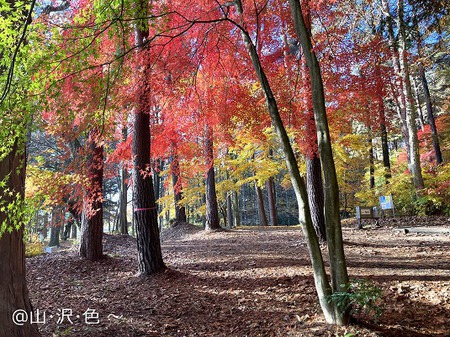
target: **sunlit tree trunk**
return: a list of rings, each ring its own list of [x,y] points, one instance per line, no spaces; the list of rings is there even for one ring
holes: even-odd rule
[[[275,187],[274,180],[272,177],[267,180],[266,184],[268,197],[268,205],[269,213],[270,225],[272,226],[276,226],[278,225],[277,216],[276,197],[275,192]]]
[[[425,74],[425,70],[422,63],[419,63],[419,73],[422,84],[424,91],[425,100],[426,104],[428,121],[432,132],[432,136],[433,146],[435,154],[436,160],[436,164],[439,165],[443,163],[443,159],[441,150],[439,142],[438,132],[436,126],[431,98],[427,80]]]
[[[275,130],[283,150],[287,167],[296,196],[299,212],[299,220],[306,239],[311,259],[316,289],[321,307],[327,322],[339,324],[346,324],[348,320],[348,313],[338,309],[335,303],[328,301],[333,289],[337,291],[346,291],[345,285],[348,284],[348,279],[345,260],[340,223],[337,179],[330,181],[331,170],[335,173],[326,119],[324,101],[322,107],[316,112],[317,97],[313,97],[317,129],[320,134],[319,141],[319,147],[325,145],[330,147],[320,152],[323,165],[327,166],[325,185],[329,184],[326,195],[326,200],[328,215],[327,232],[330,252],[331,276],[333,288],[330,285],[327,277],[319,243],[312,223],[306,188],[300,173],[296,159],[288,136],[281,118],[276,101],[250,33],[246,30],[242,20],[240,27],[243,40],[246,46],[262,89],[265,95],[267,107]],[[308,66],[312,74],[312,92],[319,90],[323,100],[323,86],[321,81],[320,72],[303,19],[299,2],[291,0],[290,2],[296,28],[301,28],[299,34],[305,53],[309,59]],[[234,2],[238,14],[242,16],[243,12],[242,4],[240,0]]]
[[[289,3],[294,22],[294,27],[303,50],[309,71],[311,83],[313,105],[319,151],[322,167],[324,183],[324,205],[328,252],[330,267],[332,291],[342,292],[346,292],[346,285],[349,283],[345,256],[343,246],[342,231],[340,222],[339,205],[339,191],[331,144],[325,105],[325,101],[322,78],[319,64],[312,45],[310,32],[306,26],[299,0],[289,0]],[[334,303],[330,309],[330,303],[326,306],[322,303],[322,308],[325,314],[325,317],[328,322],[342,325],[348,323],[349,317],[349,312],[341,310]],[[323,290],[325,294],[326,286]]]
[[[409,169],[412,175],[415,189],[424,189],[424,184],[420,162],[419,147],[419,143],[417,135],[416,116],[416,112],[413,103],[413,97],[411,87],[409,65],[407,57],[407,42],[406,29],[404,19],[404,0],[398,0],[397,9],[397,23],[399,30],[399,52],[400,68],[403,85],[403,88],[405,100],[406,118],[409,135],[410,154]]]

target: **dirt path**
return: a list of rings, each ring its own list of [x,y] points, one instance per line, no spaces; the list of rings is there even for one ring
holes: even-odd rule
[[[450,241],[448,235],[405,234],[391,230],[393,225],[408,225],[421,221],[417,217],[384,222],[380,228],[371,226],[361,231],[353,229],[354,223],[347,222],[343,232],[350,277],[367,279],[383,289],[381,301],[384,312],[375,325],[371,319],[363,318],[344,329],[325,324],[317,303],[306,246],[300,230],[291,228],[234,230],[228,232],[206,233],[188,228],[178,228],[164,234],[163,250],[165,260],[170,269],[165,273],[146,279],[136,277],[135,248],[133,238],[105,235],[106,260],[96,263],[83,262],[72,250],[27,259],[30,292],[35,309],[46,312],[46,323],[40,325],[43,336],[113,336],[117,337],[136,336],[345,336],[450,336]],[[450,224],[446,218],[436,218],[416,225]],[[56,323],[65,314],[63,323]],[[89,318],[83,314],[94,314]]]

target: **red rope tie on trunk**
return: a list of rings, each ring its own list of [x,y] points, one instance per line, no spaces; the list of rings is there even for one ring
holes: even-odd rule
[[[137,212],[150,210],[154,210],[158,207],[151,207],[149,208],[138,208],[133,211]]]

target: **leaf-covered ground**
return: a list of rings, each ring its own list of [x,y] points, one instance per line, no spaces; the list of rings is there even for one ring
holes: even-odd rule
[[[135,245],[131,237],[105,235],[104,244],[106,259],[94,263],[84,261],[77,256],[75,248],[27,259],[29,287],[34,308],[46,313],[46,323],[39,326],[43,336],[90,336],[94,337],[157,336],[344,336],[450,336],[450,242],[448,234],[407,234],[391,229],[395,226],[450,226],[450,220],[446,218],[392,218],[380,222],[381,227],[370,224],[363,230],[356,230],[354,220],[344,222],[343,232],[350,276],[359,279],[366,279],[382,289],[380,304],[385,311],[376,322],[370,317],[360,317],[348,327],[334,327],[326,324],[318,307],[306,245],[301,231],[297,228],[256,228],[209,233],[184,225],[167,230],[163,235],[163,251],[168,271],[154,277],[144,278],[136,276]]]

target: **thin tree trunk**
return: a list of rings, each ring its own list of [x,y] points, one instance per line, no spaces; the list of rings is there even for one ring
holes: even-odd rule
[[[256,203],[257,202],[258,209],[259,225],[262,226],[266,226],[268,225],[267,218],[265,211],[263,195],[262,190],[257,184],[255,180]]]
[[[58,207],[54,207],[52,210],[52,216],[50,232],[50,237],[48,246],[51,247],[60,247],[60,235],[62,224],[60,216],[60,211]]]
[[[420,130],[424,130],[424,125],[425,125],[422,108],[418,88],[415,77],[413,77],[413,81],[412,82],[414,90],[415,95],[415,100],[418,111],[418,115]]]
[[[404,0],[398,0],[397,11],[397,24],[399,28],[399,55],[401,75],[403,84],[403,88],[405,100],[406,118],[409,135],[410,153],[409,170],[413,178],[414,187],[418,190],[425,188],[421,170],[419,150],[419,144],[417,135],[416,116],[416,112],[412,103],[413,97],[411,87],[409,65],[407,58],[407,39],[404,18]]]
[[[127,215],[128,193],[128,187],[127,182],[128,176],[126,167],[123,161],[120,166],[120,193],[119,208],[118,229],[119,233],[123,235],[128,235],[128,222]],[[123,141],[127,141],[126,140],[128,136],[128,131],[127,127],[123,127],[122,131]]]
[[[233,223],[235,227],[241,226],[240,212],[239,207],[239,196],[237,191],[233,191],[232,193],[233,211]]]
[[[312,223],[306,189],[302,178],[300,174],[297,162],[288,136],[281,119],[276,101],[254,45],[249,33],[240,25],[241,31],[244,42],[247,48],[255,70],[265,96],[268,109],[274,128],[282,146],[285,157],[288,172],[291,178],[297,200],[299,211],[299,220],[305,235],[311,259],[315,282],[320,304],[327,322],[334,323],[343,323],[347,321],[346,317],[336,311],[336,305],[329,301],[332,290],[328,281],[318,240]],[[236,0],[237,13],[242,16],[243,11],[241,0]],[[298,9],[294,7],[292,11],[295,15],[300,14],[303,23],[303,19],[298,1]],[[348,284],[348,278],[338,277],[338,281],[345,281],[339,284]],[[341,261],[341,266],[345,266],[345,259]],[[330,204],[334,205],[334,200],[330,200]],[[303,49],[312,51],[312,48],[305,48]],[[336,282],[336,274],[332,279]],[[339,220],[339,208],[337,214]],[[345,290],[342,286],[340,289]],[[338,276],[342,276],[341,272]]]
[[[128,222],[127,218],[128,190],[127,181],[126,183],[127,177],[127,171],[124,164],[122,164],[120,170],[120,191],[119,218],[118,229],[120,234],[124,235],[128,235]]]
[[[427,115],[430,126],[432,132],[432,136],[433,146],[435,154],[436,160],[436,164],[439,165],[443,163],[443,159],[441,150],[439,142],[438,134],[436,126],[431,98],[427,80],[425,74],[425,70],[422,63],[419,63],[419,72],[422,84],[424,91],[425,99],[427,110]]]
[[[368,131],[368,135],[367,139],[368,147],[369,170],[369,188],[374,190],[375,186],[375,174],[374,159],[374,155],[373,142],[371,129],[369,126]]]
[[[339,191],[329,132],[326,112],[322,78],[321,76],[320,67],[311,42],[311,37],[304,20],[301,6],[299,0],[289,0],[289,2],[294,22],[294,27],[301,44],[307,63],[310,75],[312,91],[312,96],[320,159],[321,159],[324,182],[325,217],[327,238],[328,254],[330,266],[332,291],[342,292],[347,290],[347,286],[349,282],[347,271],[346,261],[344,252],[339,210]],[[349,311],[344,312],[334,304],[331,306],[322,304],[326,320],[329,322],[341,325],[348,323],[349,317]],[[324,295],[327,287],[324,287]]]
[[[29,320],[23,325],[18,325],[13,322],[12,317],[14,312],[19,309],[29,313],[33,311],[26,283],[25,254],[25,247],[23,237],[24,226],[23,219],[15,219],[17,223],[11,223],[12,217],[8,214],[0,211],[0,224],[5,224],[10,227],[20,223],[20,228],[0,233],[0,256],[1,260],[0,267],[0,337],[36,337],[40,336],[36,323],[31,325]],[[23,200],[25,187],[25,142],[16,138],[13,146],[10,152],[0,160],[0,181],[6,180],[6,184],[5,189],[0,189],[0,199],[7,206],[18,200]],[[4,193],[8,189],[12,194]],[[14,207],[21,207],[17,205]]]
[[[81,235],[79,252],[80,256],[92,261],[100,260],[103,256],[103,248],[102,244],[103,232],[103,202],[102,197],[103,175],[103,145],[100,144],[100,131],[96,128],[91,131],[88,141],[89,145],[88,162],[88,175],[90,182],[83,201],[83,209],[81,225]]]
[[[213,138],[212,131],[209,126],[206,126],[205,139],[205,151],[206,163],[208,168],[206,178],[206,217],[205,230],[214,230],[221,229],[220,224],[216,191],[215,184],[214,160],[213,147]]]
[[[227,216],[228,222],[228,226],[230,229],[233,228],[233,216],[232,201],[231,194],[229,193],[227,193],[226,198]]]
[[[266,184],[268,197],[268,202],[270,225],[273,226],[277,226],[278,224],[277,217],[276,198],[275,191],[274,180],[272,177],[267,180]]]
[[[380,126],[381,141],[382,149],[383,165],[384,169],[385,183],[388,184],[391,177],[391,171],[389,154],[388,139],[388,135],[387,131],[386,122],[385,112],[383,98],[384,94],[383,89],[381,78],[380,66],[377,64],[376,68],[377,78],[377,93],[378,107],[378,111]]]
[[[173,187],[174,198],[175,210],[175,220],[178,222],[186,222],[186,211],[185,206],[179,205],[183,198],[183,193],[181,180],[179,179],[180,173],[179,163],[174,142],[172,142],[171,151],[172,153],[172,157],[170,165]]]

